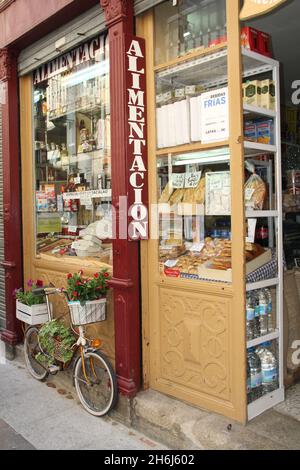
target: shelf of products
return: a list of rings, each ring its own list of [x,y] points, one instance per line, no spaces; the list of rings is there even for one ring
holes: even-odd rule
[[[231,244],[231,190],[228,111],[227,68],[227,49],[219,46],[217,51],[193,53],[193,57],[180,58],[177,63],[172,62],[156,68],[157,186],[159,246],[159,273],[164,277],[189,279],[228,283],[232,281]],[[281,368],[282,360],[282,261],[280,145],[279,64],[275,60],[242,48],[243,66],[243,75],[245,182],[245,217],[249,226],[245,246],[247,304],[246,309],[247,336],[248,376],[249,419],[257,413],[262,403],[274,405],[282,390],[283,380]],[[268,360],[274,366],[266,373]],[[254,367],[255,361],[258,366],[257,378]],[[254,380],[261,380],[258,387]]]
[[[57,257],[71,262],[78,258],[79,264],[85,259],[111,263],[111,244],[107,245],[106,241],[112,238],[112,233],[110,127],[109,73],[108,52],[105,42],[105,36],[101,36],[93,45],[100,44],[100,48],[92,54],[90,60],[76,65],[69,70],[67,66],[46,78],[37,72],[33,92],[34,108],[35,188],[36,210],[36,250],[38,256]]]

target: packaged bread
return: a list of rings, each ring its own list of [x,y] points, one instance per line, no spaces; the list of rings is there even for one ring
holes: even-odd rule
[[[169,200],[169,202],[172,206],[172,204],[177,204],[183,201],[181,200],[183,199],[185,190],[183,189],[176,189],[172,194]]]
[[[245,185],[245,202],[246,208],[251,209],[258,210],[262,210],[263,208],[267,192],[266,184],[265,183],[260,176],[254,173],[250,176]]]
[[[161,194],[161,195],[158,202],[161,203],[166,203],[169,201],[171,194],[172,196],[173,190],[173,189],[170,183],[171,182],[168,182],[165,187]]]

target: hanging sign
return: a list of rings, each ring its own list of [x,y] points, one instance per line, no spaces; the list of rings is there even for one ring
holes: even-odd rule
[[[244,0],[244,4],[240,14],[240,20],[244,21],[254,17],[262,15],[267,13],[286,2],[288,0]]]
[[[128,35],[126,37],[126,92],[127,114],[127,154],[129,187],[128,194],[128,213],[129,217],[128,224],[128,233],[129,239],[133,240],[148,239],[148,214],[147,181],[147,150],[146,143],[147,139],[146,132],[146,92],[145,43],[143,39]]]
[[[201,95],[201,141],[205,143],[217,141],[227,140],[229,136],[229,120],[228,97],[228,87],[207,92]]]

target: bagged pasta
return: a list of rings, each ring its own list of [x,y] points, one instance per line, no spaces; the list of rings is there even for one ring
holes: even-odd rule
[[[260,176],[254,173],[250,176],[245,185],[245,202],[246,208],[251,209],[258,210],[262,210],[263,208],[267,192],[266,184],[265,183]]]

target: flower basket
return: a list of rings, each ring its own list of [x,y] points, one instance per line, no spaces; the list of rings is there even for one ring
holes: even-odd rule
[[[106,320],[106,298],[102,298],[100,299],[86,302],[85,305],[81,305],[80,302],[74,301],[68,302],[70,310],[72,325],[78,326],[100,322]]]
[[[48,313],[47,308],[47,303],[29,306],[24,304],[17,300],[16,305],[16,315],[17,319],[30,325],[37,325],[44,324],[49,321]]]

